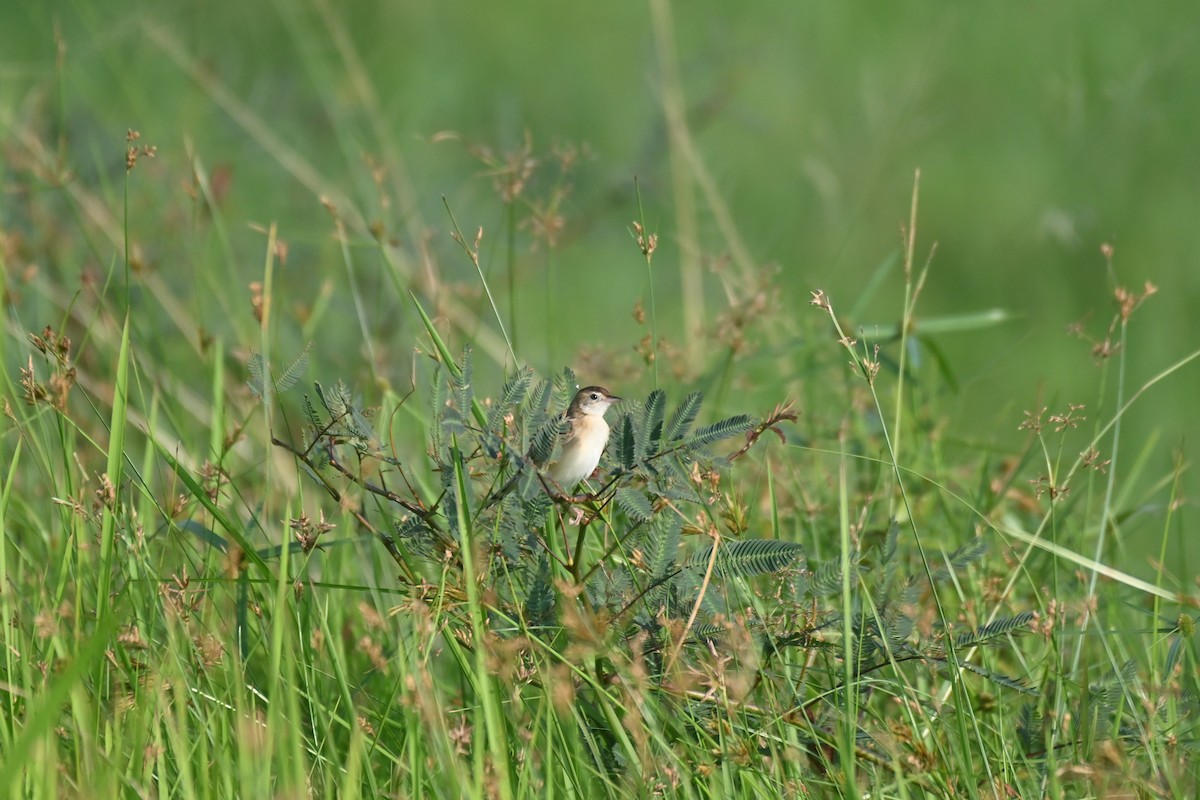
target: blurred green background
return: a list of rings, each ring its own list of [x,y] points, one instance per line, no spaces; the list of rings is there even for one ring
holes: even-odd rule
[[[921,170],[917,262],[937,243],[918,319],[1002,307],[1014,316],[1007,323],[938,337],[957,385],[936,384],[947,432],[968,442],[1017,447],[1022,410],[1086,402],[1089,428],[1114,414],[1115,370],[1096,366],[1089,343],[1065,332],[1073,322],[1101,340],[1114,314],[1113,285],[1161,289],[1131,320],[1125,395],[1197,347],[1200,233],[1200,17],[1190,5],[1080,2],[1002,4],[769,2],[735,8],[727,2],[512,3],[380,2],[79,2],[8,3],[0,15],[0,104],[6,188],[0,220],[6,232],[10,330],[55,324],[63,312],[28,292],[13,300],[30,264],[72,293],[87,269],[105,273],[121,259],[115,245],[65,234],[77,216],[45,169],[59,151],[73,182],[105,200],[115,219],[122,218],[125,130],[159,149],[129,179],[130,234],[143,271],[162,281],[189,312],[183,321],[150,292],[134,295],[140,341],[186,378],[201,336],[217,335],[238,352],[258,346],[247,283],[262,276],[266,225],[275,222],[289,249],[276,292],[280,359],[314,339],[313,373],[362,383],[377,368],[403,388],[421,332],[406,287],[427,298],[428,284],[397,287],[364,227],[374,223],[415,276],[432,265],[484,328],[496,328],[473,265],[451,240],[447,203],[470,240],[482,225],[481,262],[523,360],[546,372],[572,363],[584,381],[609,380],[624,395],[649,388],[634,349],[649,330],[632,315],[639,298],[648,304],[646,266],[630,239],[638,178],[647,225],[661,236],[654,262],[658,330],[677,346],[718,347],[686,326],[680,299],[679,174],[691,177],[706,315],[723,311],[739,271],[724,264],[740,245],[753,265],[773,268],[762,287],[777,316],[803,320],[777,335],[749,326],[745,358],[735,362],[727,410],[764,410],[796,389],[797,375],[779,375],[792,352],[833,346],[809,291],[825,289],[850,329],[899,320],[904,278],[896,265],[868,292],[882,265],[896,264],[917,168]],[[1193,363],[1149,391],[1126,417],[1121,440],[1130,461],[1152,442],[1141,485],[1167,477],[1193,426],[1200,371]],[[552,149],[581,148],[560,204],[565,227],[553,248],[533,234],[521,204],[511,220],[478,153],[485,146],[501,161],[528,143],[539,164],[522,197],[532,204],[552,202],[559,179]],[[663,98],[682,98],[697,160],[720,195],[715,207],[670,145]],[[218,191],[219,225],[200,224],[191,179],[199,163]],[[332,198],[351,228],[352,280],[321,194]],[[497,365],[480,377],[481,395],[499,383]],[[1112,243],[1115,282],[1100,251]],[[1164,516],[1151,516],[1144,530],[1161,532]],[[682,380],[703,380],[702,362]],[[10,348],[9,370],[24,357]]]

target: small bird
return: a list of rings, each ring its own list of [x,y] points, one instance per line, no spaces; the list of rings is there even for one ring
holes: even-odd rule
[[[598,465],[608,440],[610,429],[604,418],[606,411],[622,399],[600,386],[589,386],[578,390],[565,413],[571,427],[561,440],[561,457],[548,468],[549,477],[568,491],[591,475]]]
[[[622,399],[600,386],[588,386],[578,391],[574,396],[565,414],[570,426],[562,436],[560,458],[548,467],[545,474],[559,486],[568,492],[572,491],[580,482],[590,476],[598,465],[608,440],[609,427],[604,418],[607,409]],[[490,506],[496,503],[516,485],[520,477],[520,472],[511,478],[502,488],[494,493],[485,505]]]

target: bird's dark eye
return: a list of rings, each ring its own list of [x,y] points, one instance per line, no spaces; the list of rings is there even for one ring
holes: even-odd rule
[[[594,400],[598,400],[600,399],[600,395],[598,393],[594,392],[590,394],[590,399]]]

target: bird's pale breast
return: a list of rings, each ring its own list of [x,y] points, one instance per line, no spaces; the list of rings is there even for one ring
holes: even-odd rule
[[[573,435],[564,445],[560,459],[550,468],[550,476],[563,487],[569,489],[592,474],[598,465],[608,439],[609,427],[602,416],[587,414],[575,420]]]

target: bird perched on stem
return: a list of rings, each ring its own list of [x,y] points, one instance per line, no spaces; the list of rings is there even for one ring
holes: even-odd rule
[[[566,432],[562,435],[560,457],[547,468],[546,475],[566,492],[570,492],[582,481],[591,475],[598,465],[607,443],[610,430],[604,416],[607,409],[622,399],[600,386],[589,386],[581,389],[575,394],[565,414],[569,426]],[[519,478],[519,474],[514,476],[498,491],[494,493],[486,505],[491,506],[511,490]]]
[[[570,427],[562,439],[560,459],[549,467],[548,475],[567,491],[573,490],[576,485],[591,475],[598,465],[608,440],[610,429],[604,418],[606,411],[621,399],[599,386],[588,386],[579,390],[571,401],[566,414]]]

